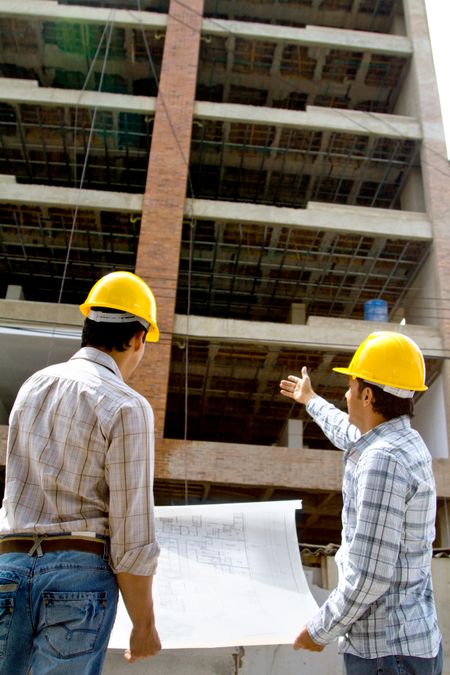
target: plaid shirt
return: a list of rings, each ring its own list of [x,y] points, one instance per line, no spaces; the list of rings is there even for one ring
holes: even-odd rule
[[[431,559],[435,528],[436,495],[430,455],[420,435],[411,428],[409,417],[403,416],[383,423],[363,435],[348,420],[348,415],[317,396],[308,403],[307,410],[335,446],[345,451],[344,460],[342,530],[342,545],[336,557],[339,575],[338,584],[316,615],[306,624],[311,636],[319,644],[327,644],[341,635],[341,650],[368,659],[392,655],[406,655],[431,658],[437,654],[441,638],[437,622],[431,579]]]
[[[20,389],[10,416],[5,495],[0,515],[0,534],[27,533],[93,532],[111,537],[111,564],[114,571],[151,576],[156,568],[159,551],[155,536],[153,494],[154,430],[152,409],[147,400],[124,383],[119,369],[112,356],[89,346],[80,350],[67,362],[45,368],[29,378]]]

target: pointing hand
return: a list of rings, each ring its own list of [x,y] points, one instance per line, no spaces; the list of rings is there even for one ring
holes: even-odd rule
[[[289,375],[287,380],[282,380],[280,383],[280,391],[281,395],[291,398],[298,403],[306,404],[312,398],[317,396],[312,388],[311,381],[306,367],[304,366],[301,372],[301,378],[293,375]]]

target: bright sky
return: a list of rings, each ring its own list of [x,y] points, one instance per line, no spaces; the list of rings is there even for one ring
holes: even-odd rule
[[[450,80],[448,71],[450,60],[449,25],[450,19],[450,2],[447,0],[425,0],[428,16],[428,20],[431,37],[435,67],[438,82],[444,126],[447,142],[447,153],[450,159]]]

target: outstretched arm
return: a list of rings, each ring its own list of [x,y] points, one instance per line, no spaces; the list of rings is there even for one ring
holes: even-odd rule
[[[287,379],[280,382],[280,391],[281,395],[292,399],[296,402],[308,406],[307,411],[321,428],[330,441],[338,448],[344,450],[348,449],[360,436],[360,432],[357,427],[349,423],[348,415],[323,399],[313,390],[309,376],[306,367],[302,367],[301,378],[290,374]]]

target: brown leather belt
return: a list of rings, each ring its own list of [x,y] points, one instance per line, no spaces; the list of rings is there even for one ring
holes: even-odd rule
[[[105,542],[96,540],[91,541],[83,539],[67,537],[68,538],[43,539],[40,543],[40,548],[43,554],[48,552],[67,551],[72,550],[99,554],[104,556],[105,546]],[[25,553],[29,553],[33,547],[35,541],[32,537],[25,539],[14,539],[0,540],[0,554],[16,552]],[[39,547],[30,555],[38,555]]]

